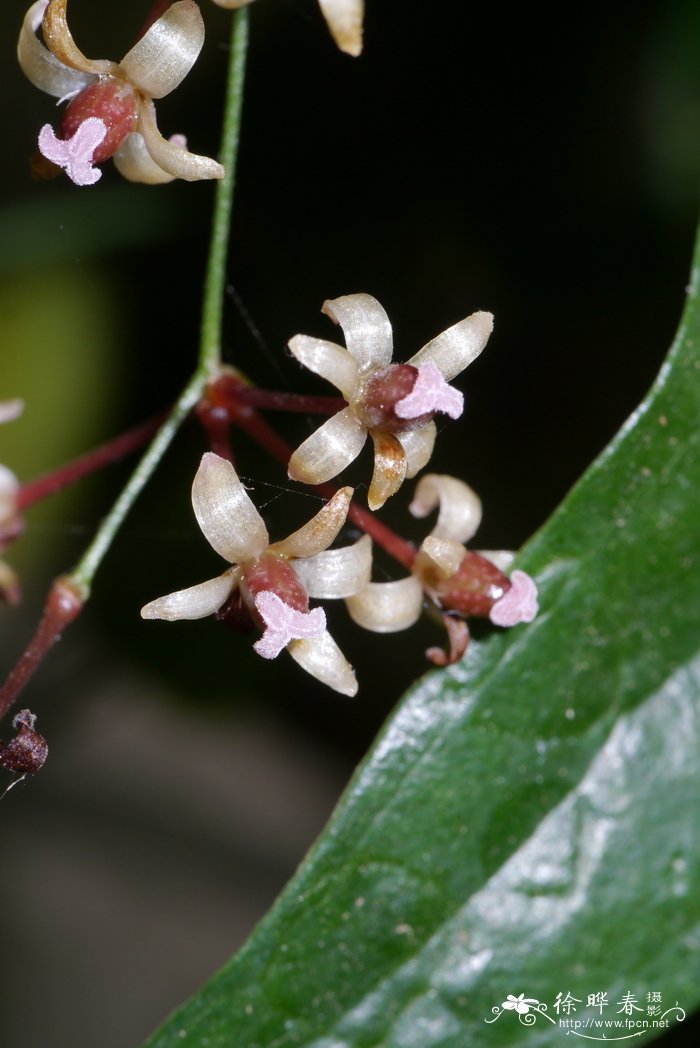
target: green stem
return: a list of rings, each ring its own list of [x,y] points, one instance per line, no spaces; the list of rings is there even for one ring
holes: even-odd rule
[[[226,172],[224,178],[217,183],[213,214],[211,243],[205,277],[198,363],[195,372],[140,461],[121,494],[99,527],[92,541],[71,573],[64,578],[74,586],[84,602],[89,596],[94,577],[117,532],[139,494],[154,472],[182,423],[202,395],[207,384],[219,368],[226,267],[240,127],[248,35],[248,13],[245,7],[233,14],[232,23],[228,77],[226,92],[220,158]]]

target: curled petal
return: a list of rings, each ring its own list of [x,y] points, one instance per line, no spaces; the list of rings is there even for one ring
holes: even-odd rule
[[[447,614],[443,614],[442,619],[448,638],[448,649],[444,650],[436,646],[431,647],[426,650],[425,655],[434,665],[441,666],[452,665],[461,659],[465,653],[469,642],[470,636],[466,622],[462,618]]]
[[[15,399],[8,401],[0,401],[0,424],[15,420],[22,414],[24,407],[24,402],[20,399]]]
[[[49,0],[39,0],[28,9],[24,19],[18,42],[17,51],[18,62],[25,75],[35,87],[53,96],[61,99],[71,96],[90,84],[94,78],[92,74],[80,72],[63,64],[41,42],[36,35]]]
[[[224,168],[214,159],[192,153],[175,142],[166,140],[160,133],[157,126],[153,102],[147,98],[141,108],[138,130],[143,137],[147,149],[154,162],[164,171],[178,178],[188,181],[224,178]]]
[[[308,639],[292,641],[287,648],[290,655],[307,672],[337,692],[352,697],[357,693],[358,687],[354,672],[335,642],[326,630],[319,635]]]
[[[215,613],[223,606],[237,585],[240,573],[238,569],[229,569],[220,576],[189,588],[166,595],[151,602],[142,608],[141,617],[145,619],[160,619],[170,621],[199,619]]]
[[[322,307],[323,312],[342,327],[344,334],[347,348],[357,362],[361,371],[371,368],[380,368],[390,364],[393,353],[392,328],[386,313],[378,301],[368,294],[360,293],[325,301]]]
[[[41,154],[53,163],[65,170],[69,178],[78,186],[94,185],[101,177],[102,173],[97,167],[93,167],[92,160],[95,151],[107,135],[107,125],[97,117],[89,117],[79,125],[71,139],[59,139],[49,124],[43,126],[39,135],[38,143]]]
[[[365,535],[351,546],[321,552],[313,557],[295,560],[294,569],[310,597],[320,599],[347,598],[357,593],[369,584],[372,567],[372,543],[369,536]]]
[[[463,412],[464,402],[463,394],[448,384],[434,363],[428,362],[418,368],[418,374],[412,391],[396,403],[395,410],[397,417],[405,419],[412,419],[438,411],[444,412],[452,419],[458,419]]]
[[[137,132],[131,132],[126,137],[112,158],[117,169],[122,176],[130,181],[145,184],[165,184],[173,181],[175,176],[161,169],[151,157],[147,149],[142,135]],[[171,136],[170,141],[178,145],[187,145],[183,142],[184,136]]]
[[[203,20],[198,5],[192,0],[177,0],[151,27],[121,61],[120,68],[130,81],[151,98],[161,98],[177,87],[192,68],[203,46],[205,33]]]
[[[271,551],[289,558],[307,558],[312,557],[325,550],[335,539],[345,522],[353,491],[351,487],[344,487],[337,492],[308,523],[283,540],[270,547]]]
[[[83,73],[95,75],[114,75],[118,68],[116,63],[108,60],[89,60],[77,47],[68,28],[66,16],[67,0],[50,0],[43,16],[42,26],[44,38],[50,52],[64,65]]]
[[[374,444],[374,470],[368,493],[368,505],[372,512],[382,507],[389,497],[395,494],[401,486],[406,476],[407,463],[402,444],[393,434],[381,431],[372,430],[371,434]]]
[[[261,554],[269,545],[269,537],[263,520],[249,497],[230,462],[208,451],[203,456],[192,486],[192,502],[196,518],[203,533],[216,552],[231,563],[238,563]]]
[[[465,543],[475,534],[481,521],[482,513],[481,501],[473,490],[461,480],[446,475],[425,474],[417,484],[413,501],[408,508],[411,514],[418,518],[426,518],[438,505],[439,509],[438,520],[430,533],[437,538],[454,540],[459,543]]]
[[[335,41],[340,50],[352,56],[358,56],[362,50],[362,29],[364,10],[364,0],[319,0],[320,7]]]
[[[423,596],[422,585],[412,574],[403,579],[386,583],[371,583],[363,590],[345,601],[352,620],[365,629],[380,633],[387,633],[400,631],[409,627],[417,621],[421,612]]]
[[[296,359],[310,370],[333,384],[342,393],[346,400],[350,401],[357,391],[358,383],[358,364],[346,349],[331,342],[303,335],[297,335],[288,342],[289,348]]]
[[[439,538],[432,535],[426,538],[421,545],[421,549],[446,577],[453,575],[458,569],[467,551],[461,543],[448,539]]]
[[[511,586],[504,595],[492,607],[489,616],[490,620],[496,625],[506,627],[512,626],[522,622],[531,622],[535,617],[538,611],[537,587],[533,579],[523,571],[517,570],[511,574]]]
[[[292,607],[282,600],[278,594],[271,590],[265,590],[258,593],[255,599],[255,606],[266,627],[262,637],[253,645],[256,652],[266,659],[275,658],[291,641],[315,637],[324,632],[326,624],[325,613],[322,608],[316,608],[309,611],[301,611]]]
[[[288,466],[288,474],[291,479],[310,484],[320,484],[333,478],[338,474],[358,456],[366,440],[367,430],[354,416],[349,409],[344,409],[329,419],[303,442],[291,456]]]
[[[432,455],[437,433],[437,429],[433,420],[423,424],[396,434],[397,438],[403,447],[407,462],[406,477],[409,479],[415,476],[427,463]]]
[[[468,366],[483,350],[493,329],[493,315],[482,311],[473,314],[449,328],[428,343],[407,362],[414,366],[419,367],[432,362],[441,373],[447,383]]]

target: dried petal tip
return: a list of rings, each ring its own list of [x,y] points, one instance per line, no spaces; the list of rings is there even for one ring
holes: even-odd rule
[[[92,185],[100,179],[102,173],[99,169],[92,166],[92,159],[97,148],[107,135],[107,125],[97,117],[90,117],[83,121],[70,139],[59,139],[49,124],[44,125],[40,131],[38,143],[41,154],[55,164],[64,169],[73,182],[80,186]]]
[[[315,608],[308,612],[300,612],[284,602],[277,594],[270,590],[264,590],[256,595],[255,606],[266,627],[262,637],[254,644],[254,648],[263,658],[274,659],[293,640],[300,640],[319,636],[325,631],[326,625],[325,613],[322,608]]]
[[[362,49],[362,28],[364,9],[364,0],[319,0],[320,6],[329,28],[338,47],[344,52],[354,57],[360,56]]]
[[[538,611],[537,587],[533,579],[523,571],[517,570],[511,574],[511,588],[493,606],[489,615],[490,620],[497,626],[510,627],[522,622],[527,623],[534,619]]]
[[[418,367],[418,374],[412,391],[396,403],[395,414],[404,419],[412,419],[438,411],[446,413],[453,419],[460,417],[463,411],[464,402],[462,393],[451,386],[446,382],[437,366],[432,361]]]

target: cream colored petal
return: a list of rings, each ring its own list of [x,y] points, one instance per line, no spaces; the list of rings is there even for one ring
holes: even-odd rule
[[[414,477],[427,463],[432,455],[437,433],[437,429],[433,420],[421,425],[396,434],[397,438],[403,447],[407,462],[406,475],[408,479]]]
[[[365,629],[380,633],[396,632],[408,628],[418,620],[422,609],[423,593],[422,587],[417,578],[412,575],[396,581],[385,583],[371,583],[357,594],[346,600],[346,605],[352,620]]]
[[[192,487],[192,502],[196,518],[203,533],[215,551],[231,563],[238,563],[260,554],[267,548],[269,541],[268,533],[262,518],[253,504],[231,463],[213,453],[207,452],[203,456]]]
[[[205,33],[204,24],[198,5],[192,0],[178,0],[155,22],[121,61],[120,68],[130,81],[147,95],[153,98],[160,98],[168,94],[178,86],[192,68],[203,46]]]
[[[98,75],[114,75],[118,68],[116,63],[106,60],[89,60],[77,47],[67,26],[66,14],[67,0],[50,0],[43,17],[42,30],[49,51],[64,65],[84,73]]]
[[[327,549],[334,540],[345,523],[353,491],[352,487],[344,487],[337,492],[308,523],[284,539],[271,546],[269,550],[289,558],[309,558]]]
[[[437,506],[439,509],[437,521],[430,534],[438,538],[454,540],[459,543],[465,543],[474,535],[478,528],[482,517],[481,501],[474,491],[464,482],[451,476],[435,474],[426,474],[421,478],[416,487],[413,501],[408,508],[411,514],[418,518],[426,518]]]
[[[358,367],[356,362],[347,350],[331,342],[304,335],[299,335],[292,338],[287,345],[297,360],[310,370],[333,384],[349,402],[358,388]]]
[[[228,569],[225,573],[218,577],[184,590],[178,591],[154,600],[142,608],[141,617],[145,619],[160,619],[170,621],[200,619],[216,612],[223,606],[237,585],[240,573],[239,569]]]
[[[372,430],[371,434],[374,444],[374,469],[368,493],[368,505],[372,512],[382,507],[387,500],[398,491],[406,476],[407,461],[402,445],[394,435],[380,431]]]
[[[370,581],[372,565],[372,543],[369,536],[365,535],[352,545],[337,549],[323,551],[313,557],[295,560],[294,569],[310,597],[318,599],[333,599],[350,597],[365,587]]]
[[[325,301],[321,310],[343,329],[347,348],[357,362],[361,370],[384,367],[391,362],[393,351],[392,328],[386,313],[378,301],[368,294],[360,293]]]
[[[339,693],[352,697],[357,693],[358,687],[354,672],[335,642],[326,630],[322,634],[311,638],[291,641],[287,647],[287,651],[300,666],[310,674]]]
[[[92,82],[95,77],[91,74],[80,72],[63,64],[41,43],[36,34],[41,23],[48,0],[39,0],[28,9],[24,19],[17,46],[17,57],[20,66],[25,75],[35,87],[57,98],[64,98],[78,92]]]
[[[480,556],[489,561],[502,572],[507,575],[516,555],[514,551],[502,550],[478,550]]]
[[[4,465],[0,464],[0,525],[6,524],[16,516],[17,512],[17,498],[21,486],[18,478],[9,468]]]
[[[366,429],[351,413],[349,409],[344,409],[329,419],[297,448],[289,460],[288,473],[290,478],[308,484],[320,484],[333,478],[338,474],[358,456],[365,442],[367,433]]]
[[[420,548],[440,570],[446,578],[453,575],[459,567],[466,553],[465,547],[460,543],[450,539],[440,538],[430,534],[423,542]]]
[[[158,130],[153,102],[147,99],[141,108],[138,130],[143,137],[147,149],[154,162],[164,171],[178,178],[188,181],[224,178],[224,168],[214,159],[192,153],[178,145],[165,139]]]
[[[115,166],[121,175],[129,181],[145,184],[165,184],[173,181],[175,176],[164,171],[153,161],[145,145],[143,137],[139,133],[133,132],[128,134],[112,158]]]
[[[407,362],[416,367],[433,362],[448,382],[466,368],[483,350],[493,329],[493,315],[487,312],[477,312],[449,328],[428,343]]]
[[[362,50],[362,30],[364,10],[364,0],[319,0],[320,7],[335,41],[338,47],[344,52],[353,56],[358,56]]]

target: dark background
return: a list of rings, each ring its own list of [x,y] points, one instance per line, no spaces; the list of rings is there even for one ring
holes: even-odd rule
[[[319,311],[324,298],[365,290],[379,298],[393,321],[397,359],[407,359],[431,337],[477,308],[494,312],[496,328],[485,354],[458,380],[468,404],[462,421],[445,426],[430,468],[460,475],[483,497],[484,519],[477,545],[517,549],[540,526],[648,390],[669,345],[682,307],[697,213],[697,140],[700,123],[700,7],[691,1],[569,4],[545,13],[503,4],[367,2],[364,56],[354,61],[334,49],[315,0],[262,0],[251,7],[252,37],[229,266],[225,326],[225,356],[262,387],[331,392],[288,357],[285,343],[297,332],[338,337]],[[422,650],[440,639],[430,623],[391,637],[361,633],[338,607],[328,609],[334,634],[359,673],[360,693],[352,702],[330,693],[282,658],[270,665],[211,621],[172,625],[140,622],[137,611],[148,599],[214,575],[221,567],[193,522],[188,492],[205,440],[190,422],[133,512],[97,579],[90,607],[26,692],[53,746],[43,775],[5,797],[0,809],[8,849],[5,866],[6,1001],[2,1001],[10,1048],[133,1044],[231,952],[291,874],[353,769],[405,687],[425,668]],[[109,162],[95,188],[30,181],[28,163],[40,124],[56,120],[55,103],[24,80],[12,57],[24,5],[4,4],[0,72],[5,129],[0,186],[0,352],[5,363],[0,397],[25,396],[26,417],[3,432],[0,458],[25,477],[43,471],[170,403],[194,366],[212,193],[210,184],[133,187],[121,181]],[[120,465],[34,512],[11,560],[23,569],[26,597],[22,611],[2,614],[3,668],[8,670],[34,624],[49,579],[75,562],[129,471]],[[203,0],[208,42],[194,70],[177,91],[157,105],[162,132],[185,131],[193,151],[216,154],[229,15]],[[289,494],[283,472],[240,437],[236,460],[276,538],[319,508],[307,495]],[[147,6],[130,0],[115,6],[70,0],[70,25],[84,52],[95,57],[118,57],[128,49]],[[410,483],[389,505],[383,519],[417,542],[426,531],[407,514]],[[276,418],[292,443],[300,442],[314,420]],[[398,577],[393,566],[379,557],[375,578]],[[80,1018],[64,994],[80,984]],[[23,1009],[28,994],[45,1003],[28,1018]],[[368,475],[368,451],[355,474],[361,486]]]

